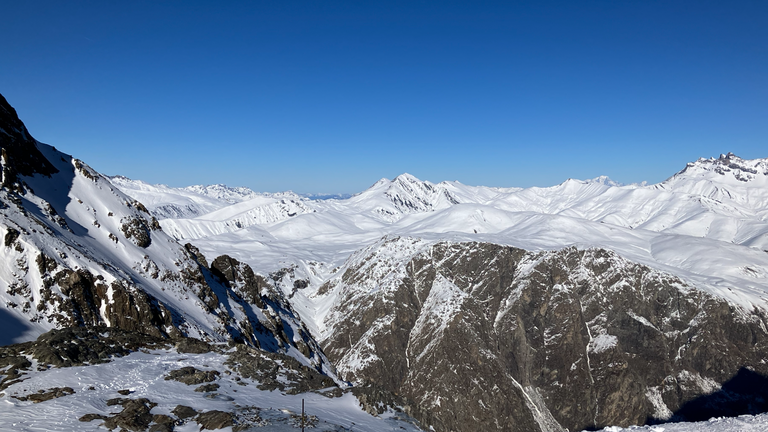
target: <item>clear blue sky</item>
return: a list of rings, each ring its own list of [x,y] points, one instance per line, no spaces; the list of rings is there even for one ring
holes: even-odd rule
[[[768,157],[768,1],[495,1],[343,1],[178,1],[30,1],[4,2],[0,30],[0,89],[36,138],[82,159],[100,171],[174,186],[220,183],[263,191],[358,192],[379,179],[407,172],[429,181],[456,180],[473,185],[506,186],[549,186],[567,179],[607,175],[620,182],[661,181],[693,160],[731,151],[745,158]]]

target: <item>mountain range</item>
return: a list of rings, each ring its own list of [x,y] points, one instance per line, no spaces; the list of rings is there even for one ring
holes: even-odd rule
[[[0,387],[8,406],[0,411],[0,423],[20,430],[119,427],[131,430],[177,430],[213,426],[209,417],[224,418],[219,426],[242,430],[290,427],[293,417],[275,405],[296,404],[301,394],[323,410],[315,425],[330,430],[386,430],[393,428],[447,431],[563,431],[699,420],[767,411],[768,159],[744,160],[730,153],[692,162],[661,184],[621,185],[605,177],[584,181],[571,179],[549,188],[499,188],[423,181],[409,174],[379,181],[357,195],[327,198],[284,193],[262,193],[219,185],[177,188],[99,174],[85,163],[33,139],[6,100],[0,98],[1,180],[0,321],[5,329],[0,364],[5,370]],[[31,407],[33,394],[44,394],[47,416],[71,412],[60,428],[38,419]],[[182,382],[175,397],[165,395],[156,377]],[[116,374],[133,374],[116,385],[134,398],[114,397]],[[189,394],[184,379],[203,385]],[[91,377],[78,389],[77,373]],[[192,410],[187,417],[175,411],[180,405]],[[108,406],[122,406],[121,413],[110,412]],[[723,422],[723,432],[736,423]]]

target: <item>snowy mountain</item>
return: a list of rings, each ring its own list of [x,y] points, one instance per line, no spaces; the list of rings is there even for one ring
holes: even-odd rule
[[[768,408],[756,399],[761,392],[730,391],[728,382],[736,381],[735,387],[768,374],[764,358],[768,349],[765,310],[748,310],[704,292],[674,276],[629,261],[608,250],[567,248],[555,251],[537,252],[480,242],[432,242],[414,238],[390,237],[354,254],[326,283],[302,291],[315,311],[316,332],[325,351],[345,379],[371,381],[419,403],[435,417],[431,424],[439,430],[470,430],[469,425],[484,430],[558,431],[673,420],[701,420],[702,407],[692,408],[691,400],[720,391],[733,404],[754,403],[754,413]],[[742,412],[727,405],[702,410],[706,415],[730,415]],[[504,418],[516,428],[497,424]]]
[[[21,149],[3,160],[3,181],[8,185],[0,191],[0,231],[5,240],[0,252],[0,275],[3,322],[14,331],[4,333],[5,343],[32,339],[50,329],[76,325],[107,325],[164,337],[186,336],[215,341],[238,340],[267,349],[291,353],[310,365],[332,369],[289,304],[264,280],[255,277],[247,266],[231,260],[222,266],[209,266],[204,257],[191,245],[183,246],[168,236],[143,204],[124,194],[109,181],[83,162],[32,139],[4,98],[0,103],[5,111],[0,126],[7,136],[11,131],[21,138],[13,142],[3,142],[4,152],[14,144]],[[223,275],[222,271],[234,266],[252,277],[243,283]],[[35,156],[34,163],[24,163],[30,154]]]
[[[0,348],[0,400],[0,430],[78,430],[121,427],[130,430],[188,430],[199,427],[214,429],[273,424],[279,431],[292,427],[297,415],[262,406],[284,407],[299,400],[288,396],[317,391],[317,404],[324,412],[312,421],[334,428],[347,427],[353,421],[372,432],[381,423],[408,430],[419,430],[394,410],[409,406],[385,391],[366,387],[352,388],[337,377],[334,368],[283,293],[245,264],[223,253],[209,263],[194,245],[182,245],[166,234],[147,208],[83,162],[33,139],[6,100],[0,96],[0,147],[2,151],[0,210],[0,319],[2,344],[21,343]],[[198,209],[227,207],[233,201],[263,199],[263,195],[241,190],[214,187],[186,192]],[[190,403],[189,415],[170,410],[163,375],[184,360],[189,366],[176,371],[184,376],[173,379],[173,370],[165,379],[218,381],[176,396]],[[154,193],[164,190],[118,177],[116,182]],[[126,386],[119,395],[136,394],[141,397],[115,398],[115,385]],[[161,199],[170,196],[178,203],[179,193],[165,189]],[[122,405],[123,412],[110,414],[112,405]],[[236,393],[246,383],[257,388]],[[30,406],[45,401],[43,408]]]
[[[178,239],[190,239],[208,255],[224,249],[263,272],[287,267],[277,282],[345,379],[369,381],[407,397],[432,414],[419,419],[441,430],[471,430],[481,423],[486,430],[564,430],[696,418],[685,403],[721,390],[744,369],[764,374],[768,272],[768,191],[764,184],[766,160],[745,161],[731,154],[715,159],[700,159],[659,185],[620,185],[604,177],[583,181],[570,179],[554,187],[521,189],[466,186],[457,182],[428,183],[405,173],[392,180],[383,179],[350,199],[306,202],[310,211],[288,218],[241,227],[213,228],[227,218],[195,217],[195,232],[175,229],[176,224],[191,224],[190,220],[161,220]],[[727,393],[726,399],[741,400],[755,396]],[[497,422],[514,417],[515,428]],[[741,343],[742,331],[753,336]],[[243,212],[246,203],[231,206]]]
[[[217,255],[225,251],[265,273],[295,264],[304,269],[312,261],[331,269],[342,265],[351,253],[387,235],[413,236],[421,239],[489,242],[519,247],[528,250],[553,250],[571,246],[608,248],[631,260],[668,272],[695,283],[698,287],[747,307],[764,307],[768,242],[768,189],[764,185],[766,160],[745,161],[730,154],[716,159],[701,159],[660,184],[616,186],[607,177],[584,181],[570,179],[554,187],[521,189],[466,186],[457,182],[429,183],[404,174],[393,180],[382,179],[365,191],[344,200],[312,201],[268,197],[239,202],[194,218],[163,219],[160,223],[164,230],[180,241],[192,241],[207,255]]]
[[[620,185],[603,176],[585,181],[571,179],[550,188],[503,188],[427,182],[408,174],[376,182],[369,189],[344,199],[313,200],[290,192],[269,194],[221,185],[174,188],[99,174],[84,163],[33,139],[4,98],[0,104],[0,143],[3,149],[0,197],[0,289],[0,319],[6,329],[4,343],[32,341],[6,347],[0,355],[0,397],[8,404],[0,413],[0,428],[56,429],[52,423],[39,423],[30,404],[43,397],[46,416],[66,416],[62,431],[141,421],[136,430],[196,430],[219,420],[224,428],[263,426],[262,419],[275,430],[291,427],[297,397],[307,398],[323,412],[316,420],[323,430],[416,430],[408,416],[437,431],[558,431],[617,427],[767,412],[768,342],[768,159],[744,160],[731,154],[695,161],[661,184]],[[200,391],[179,383],[171,396],[162,388],[175,379],[199,381]]]

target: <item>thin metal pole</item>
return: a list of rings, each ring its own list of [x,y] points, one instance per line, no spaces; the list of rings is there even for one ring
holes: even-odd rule
[[[305,423],[304,418],[305,420],[304,407],[304,399],[302,399],[302,409],[301,424],[302,432],[304,432],[304,427]]]

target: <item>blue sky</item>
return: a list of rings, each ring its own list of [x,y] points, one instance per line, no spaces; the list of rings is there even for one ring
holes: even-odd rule
[[[686,162],[730,151],[746,158],[768,158],[768,2],[654,1],[471,1],[155,2],[44,2],[34,0],[4,4],[0,39],[0,89],[36,138],[82,159],[100,171],[174,186],[220,183],[259,190],[340,193],[361,191],[380,178],[407,172],[429,181],[456,180],[473,185],[506,186],[549,186],[571,178],[590,178],[606,174],[618,182],[661,181],[683,168]]]

